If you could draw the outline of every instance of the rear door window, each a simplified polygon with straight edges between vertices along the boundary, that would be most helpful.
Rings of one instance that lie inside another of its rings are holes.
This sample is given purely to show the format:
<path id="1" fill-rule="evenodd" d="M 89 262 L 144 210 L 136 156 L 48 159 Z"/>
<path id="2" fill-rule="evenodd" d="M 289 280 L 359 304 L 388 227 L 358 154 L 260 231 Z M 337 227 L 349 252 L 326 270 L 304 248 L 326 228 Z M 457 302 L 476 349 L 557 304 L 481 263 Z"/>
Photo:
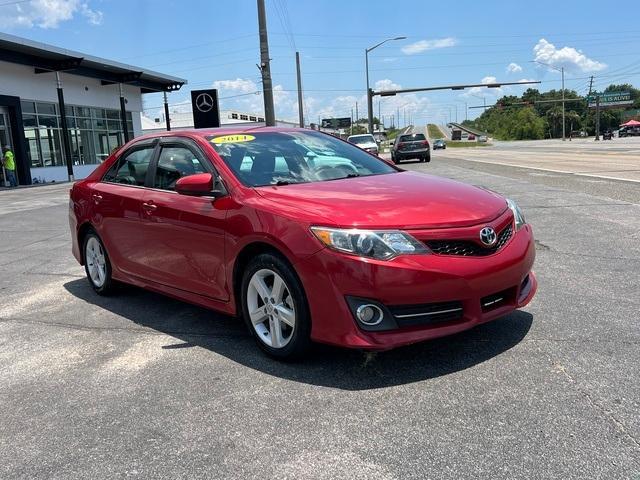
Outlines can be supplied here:
<path id="1" fill-rule="evenodd" d="M 132 151 L 125 152 L 108 171 L 103 178 L 103 181 L 122 184 L 138 186 L 144 186 L 147 173 L 154 151 L 155 146 L 149 145 L 149 146 L 138 148 Z"/>

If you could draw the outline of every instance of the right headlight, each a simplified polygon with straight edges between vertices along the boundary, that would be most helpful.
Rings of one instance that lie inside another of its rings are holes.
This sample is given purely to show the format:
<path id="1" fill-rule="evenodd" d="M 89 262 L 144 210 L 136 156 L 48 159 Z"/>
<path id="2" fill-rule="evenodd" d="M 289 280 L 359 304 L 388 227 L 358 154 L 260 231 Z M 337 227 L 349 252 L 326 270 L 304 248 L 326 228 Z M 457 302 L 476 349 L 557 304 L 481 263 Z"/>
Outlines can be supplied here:
<path id="1" fill-rule="evenodd" d="M 526 223 L 524 215 L 518 205 L 514 201 L 510 199 L 506 199 L 507 204 L 510 209 L 513 213 L 515 226 L 517 231 Z"/>
<path id="2" fill-rule="evenodd" d="M 332 249 L 345 253 L 382 260 L 388 260 L 398 255 L 405 254 L 426 254 L 430 252 L 426 246 L 407 233 L 400 231 L 373 231 L 354 229 L 339 229 L 314 226 L 310 230 L 323 244 Z"/>

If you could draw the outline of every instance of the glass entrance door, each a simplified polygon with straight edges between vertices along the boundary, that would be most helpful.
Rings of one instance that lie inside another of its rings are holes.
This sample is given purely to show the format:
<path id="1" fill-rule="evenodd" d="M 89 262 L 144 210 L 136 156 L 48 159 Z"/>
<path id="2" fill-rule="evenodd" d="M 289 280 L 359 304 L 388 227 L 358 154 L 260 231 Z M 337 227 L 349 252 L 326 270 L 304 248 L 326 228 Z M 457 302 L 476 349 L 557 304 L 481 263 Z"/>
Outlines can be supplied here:
<path id="1" fill-rule="evenodd" d="M 9 123 L 9 119 L 8 110 L 4 107 L 0 107 L 0 146 L 4 147 L 7 145 L 12 146 Z"/>
<path id="2" fill-rule="evenodd" d="M 10 128 L 9 113 L 7 107 L 0 107 L 0 153 L 3 147 L 9 145 L 13 152 L 13 147 L 11 137 Z M 4 168 L 0 172 L 2 173 L 2 177 L 0 180 L 0 185 L 4 186 L 8 185 L 5 177 Z"/>

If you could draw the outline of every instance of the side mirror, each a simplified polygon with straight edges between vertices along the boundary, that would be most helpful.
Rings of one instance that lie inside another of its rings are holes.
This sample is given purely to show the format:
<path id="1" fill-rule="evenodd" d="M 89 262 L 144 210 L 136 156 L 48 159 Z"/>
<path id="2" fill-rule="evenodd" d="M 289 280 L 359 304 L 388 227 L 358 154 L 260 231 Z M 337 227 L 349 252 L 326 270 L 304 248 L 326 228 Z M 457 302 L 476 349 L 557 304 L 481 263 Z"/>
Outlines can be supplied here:
<path id="1" fill-rule="evenodd" d="M 228 193 L 217 179 L 214 183 L 214 176 L 210 173 L 201 173 L 183 177 L 177 180 L 175 187 L 175 191 L 180 194 L 190 196 L 208 196 L 216 198 L 221 197 Z"/>

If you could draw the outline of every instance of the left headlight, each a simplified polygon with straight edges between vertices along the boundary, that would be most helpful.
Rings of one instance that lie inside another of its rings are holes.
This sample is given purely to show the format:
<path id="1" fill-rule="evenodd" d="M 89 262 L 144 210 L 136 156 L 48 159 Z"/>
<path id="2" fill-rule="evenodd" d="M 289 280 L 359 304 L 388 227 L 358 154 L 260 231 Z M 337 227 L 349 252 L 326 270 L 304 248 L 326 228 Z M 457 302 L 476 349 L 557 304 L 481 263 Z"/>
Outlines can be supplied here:
<path id="1" fill-rule="evenodd" d="M 515 226 L 517 231 L 526 223 L 524 215 L 518 205 L 514 201 L 510 199 L 506 199 L 507 204 L 510 209 L 513 213 Z"/>
<path id="2" fill-rule="evenodd" d="M 354 229 L 335 229 L 313 226 L 310 231 L 326 246 L 335 250 L 345 253 L 382 260 L 388 260 L 398 255 L 405 254 L 426 254 L 430 252 L 426 246 L 407 233 L 399 231 L 370 231 Z"/>

